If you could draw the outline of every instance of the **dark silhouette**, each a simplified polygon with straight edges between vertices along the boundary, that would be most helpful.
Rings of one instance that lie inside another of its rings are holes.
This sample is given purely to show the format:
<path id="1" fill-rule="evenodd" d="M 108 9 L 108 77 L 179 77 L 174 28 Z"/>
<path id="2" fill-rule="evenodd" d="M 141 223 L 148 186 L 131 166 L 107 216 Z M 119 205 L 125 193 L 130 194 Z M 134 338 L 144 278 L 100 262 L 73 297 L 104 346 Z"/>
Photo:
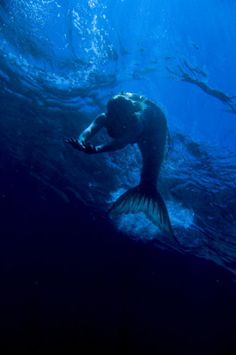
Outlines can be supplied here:
<path id="1" fill-rule="evenodd" d="M 198 78 L 196 77 L 199 75 L 204 76 L 202 77 L 207 77 L 205 72 L 198 68 L 192 67 L 185 59 L 182 66 L 178 64 L 178 71 L 176 71 L 167 67 L 166 68 L 170 73 L 180 80 L 183 81 L 193 84 L 197 86 L 202 89 L 205 93 L 214 97 L 221 101 L 230 107 L 230 112 L 236 114 L 236 107 L 235 96 L 230 96 L 222 91 L 219 90 L 211 87 L 206 83 Z"/>
<path id="2" fill-rule="evenodd" d="M 168 137 L 168 132 L 166 118 L 164 114 L 158 106 L 146 98 L 132 93 L 122 93 L 111 98 L 107 105 L 107 112 L 100 115 L 94 120 L 88 128 L 84 130 L 78 138 L 70 138 L 66 142 L 72 145 L 72 147 L 80 151 L 90 154 L 113 151 L 121 149 L 128 145 L 137 143 L 142 155 L 143 161 L 140 184 L 124 193 L 114 204 L 111 209 L 112 214 L 144 212 L 151 221 L 160 228 L 162 232 L 171 237 L 172 241 L 176 242 L 165 203 L 156 187 L 162 162 L 165 154 Z M 98 146 L 91 145 L 89 141 L 101 128 L 106 128 L 108 133 L 113 140 Z"/>

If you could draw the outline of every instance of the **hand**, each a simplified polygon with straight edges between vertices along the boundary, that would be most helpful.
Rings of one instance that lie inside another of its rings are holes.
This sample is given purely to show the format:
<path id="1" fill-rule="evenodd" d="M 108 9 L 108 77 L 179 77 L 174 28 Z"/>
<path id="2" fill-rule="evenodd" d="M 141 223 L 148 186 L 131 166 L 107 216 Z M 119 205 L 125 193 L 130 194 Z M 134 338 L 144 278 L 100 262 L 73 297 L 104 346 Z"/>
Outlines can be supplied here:
<path id="1" fill-rule="evenodd" d="M 65 140 L 65 144 L 66 143 L 72 144 L 70 145 L 75 149 L 82 151 L 84 151 L 85 147 L 85 145 L 77 139 L 75 138 L 69 138 Z"/>
<path id="2" fill-rule="evenodd" d="M 82 142 L 75 138 L 68 138 L 70 139 L 66 139 L 65 142 L 71 144 L 72 147 L 78 150 L 88 154 L 92 154 L 97 153 L 96 147 L 93 145 L 89 143 Z"/>
<path id="3" fill-rule="evenodd" d="M 85 147 L 84 145 L 84 149 L 83 151 L 88 154 L 93 154 L 97 153 L 97 151 L 96 146 L 93 145 L 89 143 L 86 143 Z"/>

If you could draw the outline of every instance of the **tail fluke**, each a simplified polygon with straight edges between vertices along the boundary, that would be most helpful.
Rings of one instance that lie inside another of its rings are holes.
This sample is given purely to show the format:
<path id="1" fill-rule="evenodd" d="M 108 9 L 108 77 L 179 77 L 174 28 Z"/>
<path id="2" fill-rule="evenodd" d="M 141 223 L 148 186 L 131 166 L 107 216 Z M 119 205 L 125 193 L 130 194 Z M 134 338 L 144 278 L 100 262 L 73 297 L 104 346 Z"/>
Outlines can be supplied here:
<path id="1" fill-rule="evenodd" d="M 170 221 L 167 209 L 165 203 L 157 189 L 148 190 L 140 186 L 136 186 L 138 187 L 132 188 L 119 197 L 115 202 L 109 211 L 111 215 L 116 215 L 124 213 L 131 213 L 144 212 L 149 219 L 160 229 L 162 233 L 168 235 L 175 243 L 178 242 L 174 235 L 174 233 Z"/>

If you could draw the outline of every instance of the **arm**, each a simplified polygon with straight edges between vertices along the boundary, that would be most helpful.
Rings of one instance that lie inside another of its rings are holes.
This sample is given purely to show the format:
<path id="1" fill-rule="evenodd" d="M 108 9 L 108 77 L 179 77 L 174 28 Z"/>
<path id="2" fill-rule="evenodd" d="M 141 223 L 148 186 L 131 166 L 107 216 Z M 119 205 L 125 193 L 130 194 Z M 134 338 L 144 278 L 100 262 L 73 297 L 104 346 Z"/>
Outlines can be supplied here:
<path id="1" fill-rule="evenodd" d="M 123 148 L 127 145 L 131 143 L 131 141 L 126 139 L 120 139 L 114 140 L 105 144 L 95 146 L 85 141 L 85 143 L 78 141 L 78 139 L 71 138 L 65 141 L 73 146 L 72 147 L 85 153 L 90 154 L 94 154 L 98 153 L 107 152 L 118 150 Z"/>
<path id="2" fill-rule="evenodd" d="M 101 114 L 82 132 L 78 138 L 72 138 L 66 139 L 66 141 L 64 142 L 71 144 L 72 147 L 77 150 L 85 152 L 89 154 L 94 153 L 96 153 L 95 149 L 96 148 L 87 141 L 92 137 L 101 129 L 105 126 L 105 121 L 106 117 L 105 114 Z"/>
<path id="3" fill-rule="evenodd" d="M 95 147 L 95 150 L 97 150 L 93 153 L 108 152 L 118 150 L 123 148 L 132 142 L 129 141 L 131 140 L 127 140 L 127 138 L 125 139 L 120 139 L 112 140 L 112 141 Z"/>
<path id="4" fill-rule="evenodd" d="M 100 145 L 94 147 L 95 151 L 95 153 L 105 152 L 109 152 L 119 150 L 125 147 L 130 144 L 137 143 L 138 138 L 142 132 L 143 126 L 142 124 L 138 123 L 135 128 L 134 126 L 131 131 L 125 134 L 124 134 L 122 138 L 117 138 L 107 143 Z"/>
<path id="5" fill-rule="evenodd" d="M 83 145 L 86 145 L 86 142 L 92 137 L 100 130 L 105 126 L 105 115 L 104 113 L 100 115 L 81 133 L 78 139 L 78 142 Z"/>
<path id="6" fill-rule="evenodd" d="M 101 145 L 95 146 L 89 143 L 88 139 L 95 135 L 100 129 L 106 126 L 105 122 L 106 118 L 105 114 L 102 114 L 95 119 L 88 128 L 85 129 L 81 134 L 78 139 L 72 138 L 68 139 L 66 142 L 72 145 L 72 147 L 85 153 L 90 154 L 94 154 L 102 152 L 108 152 L 118 150 L 123 148 L 129 144 L 134 143 L 138 135 L 136 131 L 133 132 L 128 136 L 123 137 L 119 139 L 115 139 L 110 142 Z"/>

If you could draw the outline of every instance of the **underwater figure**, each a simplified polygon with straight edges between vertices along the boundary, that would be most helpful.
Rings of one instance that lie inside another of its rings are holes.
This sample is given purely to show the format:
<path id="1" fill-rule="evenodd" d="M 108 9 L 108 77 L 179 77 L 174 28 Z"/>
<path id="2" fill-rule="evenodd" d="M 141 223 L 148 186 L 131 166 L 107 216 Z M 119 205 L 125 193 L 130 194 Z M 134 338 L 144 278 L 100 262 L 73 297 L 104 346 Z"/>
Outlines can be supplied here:
<path id="1" fill-rule="evenodd" d="M 177 242 L 174 235 L 166 206 L 163 199 L 157 189 L 157 182 L 162 162 L 164 157 L 168 134 L 167 122 L 164 114 L 160 108 L 154 103 L 143 96 L 132 93 L 122 93 L 113 97 L 108 101 L 106 113 L 103 113 L 94 120 L 89 127 L 84 130 L 78 138 L 70 138 L 65 141 L 73 146 L 72 147 L 88 154 L 93 154 L 113 151 L 121 149 L 130 144 L 137 144 L 141 152 L 143 161 L 140 181 L 139 185 L 129 190 L 117 199 L 111 208 L 109 212 L 113 215 L 124 213 L 131 213 L 144 212 L 149 219 L 157 226 L 159 227 L 162 233 L 168 235 L 173 241 Z M 94 146 L 89 141 L 98 131 L 105 127 L 109 135 L 113 139 L 109 142 L 101 145 Z"/>
<path id="2" fill-rule="evenodd" d="M 205 82 L 198 78 L 199 74 L 202 77 L 207 78 L 207 74 L 202 70 L 200 68 L 191 66 L 186 60 L 184 60 L 182 65 L 178 65 L 177 70 L 171 69 L 168 67 L 166 67 L 167 71 L 176 78 L 182 81 L 190 83 L 195 85 L 202 89 L 205 93 L 214 97 L 230 107 L 230 111 L 228 111 L 236 115 L 236 103 L 235 101 L 236 97 L 234 96 L 230 96 L 224 92 L 217 89 L 211 87 Z"/>

